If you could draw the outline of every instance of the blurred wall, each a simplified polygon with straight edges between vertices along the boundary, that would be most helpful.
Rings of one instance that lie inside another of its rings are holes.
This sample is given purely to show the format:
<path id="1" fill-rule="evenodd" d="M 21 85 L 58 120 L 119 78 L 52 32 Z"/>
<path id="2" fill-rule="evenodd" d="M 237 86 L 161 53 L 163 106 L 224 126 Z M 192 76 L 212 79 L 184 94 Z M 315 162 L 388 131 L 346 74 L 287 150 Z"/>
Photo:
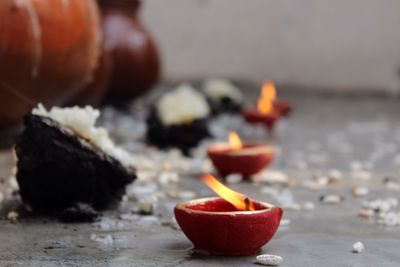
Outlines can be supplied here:
<path id="1" fill-rule="evenodd" d="M 160 44 L 164 62 L 164 75 L 167 80 L 191 79 L 212 76 L 223 76 L 256 81 L 271 79 L 281 83 L 318 88 L 397 90 L 399 86 L 400 52 L 400 0 L 282 0 L 278 1 L 256 0 L 144 0 L 142 17 Z"/>

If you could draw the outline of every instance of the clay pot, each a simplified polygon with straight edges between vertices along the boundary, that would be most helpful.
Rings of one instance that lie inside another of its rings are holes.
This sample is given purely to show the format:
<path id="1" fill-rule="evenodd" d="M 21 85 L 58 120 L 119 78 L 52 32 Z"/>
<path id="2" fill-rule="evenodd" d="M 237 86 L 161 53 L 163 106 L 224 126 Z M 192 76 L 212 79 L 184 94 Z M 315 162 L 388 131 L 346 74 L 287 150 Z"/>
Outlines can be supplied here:
<path id="1" fill-rule="evenodd" d="M 92 75 L 92 81 L 71 101 L 69 105 L 76 105 L 83 106 L 87 105 L 98 106 L 100 105 L 108 89 L 111 80 L 111 76 L 113 67 L 111 54 L 104 49 L 102 49 L 100 58 L 96 69 Z"/>
<path id="2" fill-rule="evenodd" d="M 275 154 L 273 149 L 267 146 L 252 144 L 244 144 L 242 149 L 238 150 L 239 151 L 234 150 L 229 146 L 220 144 L 222 145 L 214 145 L 209 148 L 207 152 L 210 159 L 220 175 L 225 176 L 235 173 L 241 174 L 244 179 L 250 178 L 248 177 L 259 172 L 270 164 L 274 158 Z"/>
<path id="3" fill-rule="evenodd" d="M 148 32 L 141 23 L 138 17 L 138 10 L 141 2 L 137 0 L 98 0 L 102 11 L 103 19 L 103 31 L 105 38 L 105 47 L 112 55 L 113 62 L 114 66 L 110 88 L 108 95 L 108 100 L 125 101 L 134 98 L 150 89 L 158 80 L 160 71 L 160 65 L 159 58 L 155 43 Z"/>
<path id="4" fill-rule="evenodd" d="M 193 243 L 195 248 L 206 251 L 212 254 L 221 255 L 251 255 L 257 253 L 273 236 L 276 232 L 279 226 L 283 211 L 279 208 L 263 202 L 253 201 L 256 211 L 238 211 L 228 202 L 218 197 L 214 198 L 206 198 L 189 201 L 177 204 L 174 210 L 176 220 L 184 233 Z"/>
<path id="5" fill-rule="evenodd" d="M 24 114 L 30 111 L 39 101 L 49 105 L 56 105 L 64 103 L 78 93 L 81 88 L 89 81 L 98 61 L 101 37 L 98 9 L 95 0 L 65 0 L 61 1 L 47 0 L 27 0 L 23 1 L 11 0 L 0 0 L 0 7 L 0 127 L 18 123 Z"/>

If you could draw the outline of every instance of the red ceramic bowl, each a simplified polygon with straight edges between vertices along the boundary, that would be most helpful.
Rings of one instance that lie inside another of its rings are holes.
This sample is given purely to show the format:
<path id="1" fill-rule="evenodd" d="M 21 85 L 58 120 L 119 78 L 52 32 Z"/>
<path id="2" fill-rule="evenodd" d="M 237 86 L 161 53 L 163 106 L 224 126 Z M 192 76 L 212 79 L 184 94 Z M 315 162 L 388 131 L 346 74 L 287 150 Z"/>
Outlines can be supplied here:
<path id="1" fill-rule="evenodd" d="M 289 116 L 292 110 L 292 106 L 286 101 L 282 100 L 276 100 L 274 103 L 274 109 L 277 110 L 275 111 L 281 115 L 279 116 L 287 117 Z"/>
<path id="2" fill-rule="evenodd" d="M 247 122 L 254 124 L 262 124 L 266 126 L 268 130 L 272 130 L 275 124 L 279 119 L 280 118 L 280 114 L 276 111 L 270 114 L 266 115 L 261 114 L 255 109 L 246 109 L 242 111 L 242 115 Z"/>
<path id="3" fill-rule="evenodd" d="M 244 144 L 242 149 L 237 151 L 233 150 L 229 145 L 223 144 L 211 146 L 208 150 L 208 155 L 212 162 L 214 166 L 218 171 L 220 175 L 225 176 L 230 174 L 237 173 L 241 174 L 245 178 L 257 173 L 266 167 L 271 163 L 274 158 L 274 150 L 270 147 L 262 145 L 254 144 Z"/>
<path id="4" fill-rule="evenodd" d="M 205 198 L 179 203 L 176 206 L 174 211 L 176 219 L 183 232 L 194 245 L 195 249 L 203 250 L 215 255 L 251 255 L 257 253 L 273 236 L 276 232 L 280 223 L 283 211 L 279 208 L 263 202 L 253 201 L 256 211 L 237 211 L 230 203 L 219 197 L 213 198 Z"/>

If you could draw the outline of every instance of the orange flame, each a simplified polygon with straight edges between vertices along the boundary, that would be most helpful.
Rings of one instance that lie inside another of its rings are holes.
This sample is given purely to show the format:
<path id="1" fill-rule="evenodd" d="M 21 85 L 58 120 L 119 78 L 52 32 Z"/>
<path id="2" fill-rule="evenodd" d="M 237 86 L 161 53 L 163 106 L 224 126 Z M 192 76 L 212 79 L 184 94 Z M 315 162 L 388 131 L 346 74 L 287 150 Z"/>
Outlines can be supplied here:
<path id="1" fill-rule="evenodd" d="M 261 94 L 258 100 L 257 105 L 257 109 L 261 114 L 266 115 L 270 114 L 273 110 L 273 102 L 275 101 L 276 97 L 276 90 L 275 85 L 271 82 L 265 82 L 262 87 L 261 90 Z"/>
<path id="2" fill-rule="evenodd" d="M 239 136 L 236 132 L 230 132 L 228 137 L 229 143 L 232 149 L 235 150 L 240 150 L 242 148 L 242 144 L 241 140 Z"/>
<path id="3" fill-rule="evenodd" d="M 254 204 L 251 202 L 249 198 L 242 194 L 234 191 L 225 186 L 221 183 L 214 177 L 212 175 L 206 174 L 201 177 L 202 182 L 206 184 L 208 186 L 216 193 L 221 197 L 233 205 L 237 210 L 242 211 L 250 210 L 253 211 L 255 210 Z"/>

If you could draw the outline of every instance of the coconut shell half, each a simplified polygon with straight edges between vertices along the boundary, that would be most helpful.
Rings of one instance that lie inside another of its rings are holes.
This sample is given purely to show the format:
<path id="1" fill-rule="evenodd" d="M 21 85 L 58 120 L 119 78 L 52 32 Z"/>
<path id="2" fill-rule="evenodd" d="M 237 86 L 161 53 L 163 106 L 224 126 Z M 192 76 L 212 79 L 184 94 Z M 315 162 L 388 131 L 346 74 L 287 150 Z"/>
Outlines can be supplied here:
<path id="1" fill-rule="evenodd" d="M 124 192 L 127 185 L 136 179 L 136 170 L 132 167 L 125 167 L 116 159 L 104 152 L 99 148 L 78 135 L 72 130 L 49 118 L 35 115 L 27 114 L 24 119 L 25 129 L 18 139 L 15 147 L 17 158 L 17 180 L 19 184 L 22 200 L 35 212 L 50 214 L 57 214 L 77 203 L 85 203 L 97 210 L 104 209 L 113 202 L 120 199 Z"/>
<path id="2" fill-rule="evenodd" d="M 150 113 L 146 121 L 147 123 L 147 134 L 146 132 L 148 142 L 161 148 L 165 148 L 174 147 L 180 149 L 185 155 L 189 155 L 189 150 L 197 146 L 202 140 L 211 136 L 208 128 L 206 119 L 199 119 L 195 120 L 190 123 L 179 125 L 165 126 L 162 122 L 157 115 L 154 107 Z"/>

